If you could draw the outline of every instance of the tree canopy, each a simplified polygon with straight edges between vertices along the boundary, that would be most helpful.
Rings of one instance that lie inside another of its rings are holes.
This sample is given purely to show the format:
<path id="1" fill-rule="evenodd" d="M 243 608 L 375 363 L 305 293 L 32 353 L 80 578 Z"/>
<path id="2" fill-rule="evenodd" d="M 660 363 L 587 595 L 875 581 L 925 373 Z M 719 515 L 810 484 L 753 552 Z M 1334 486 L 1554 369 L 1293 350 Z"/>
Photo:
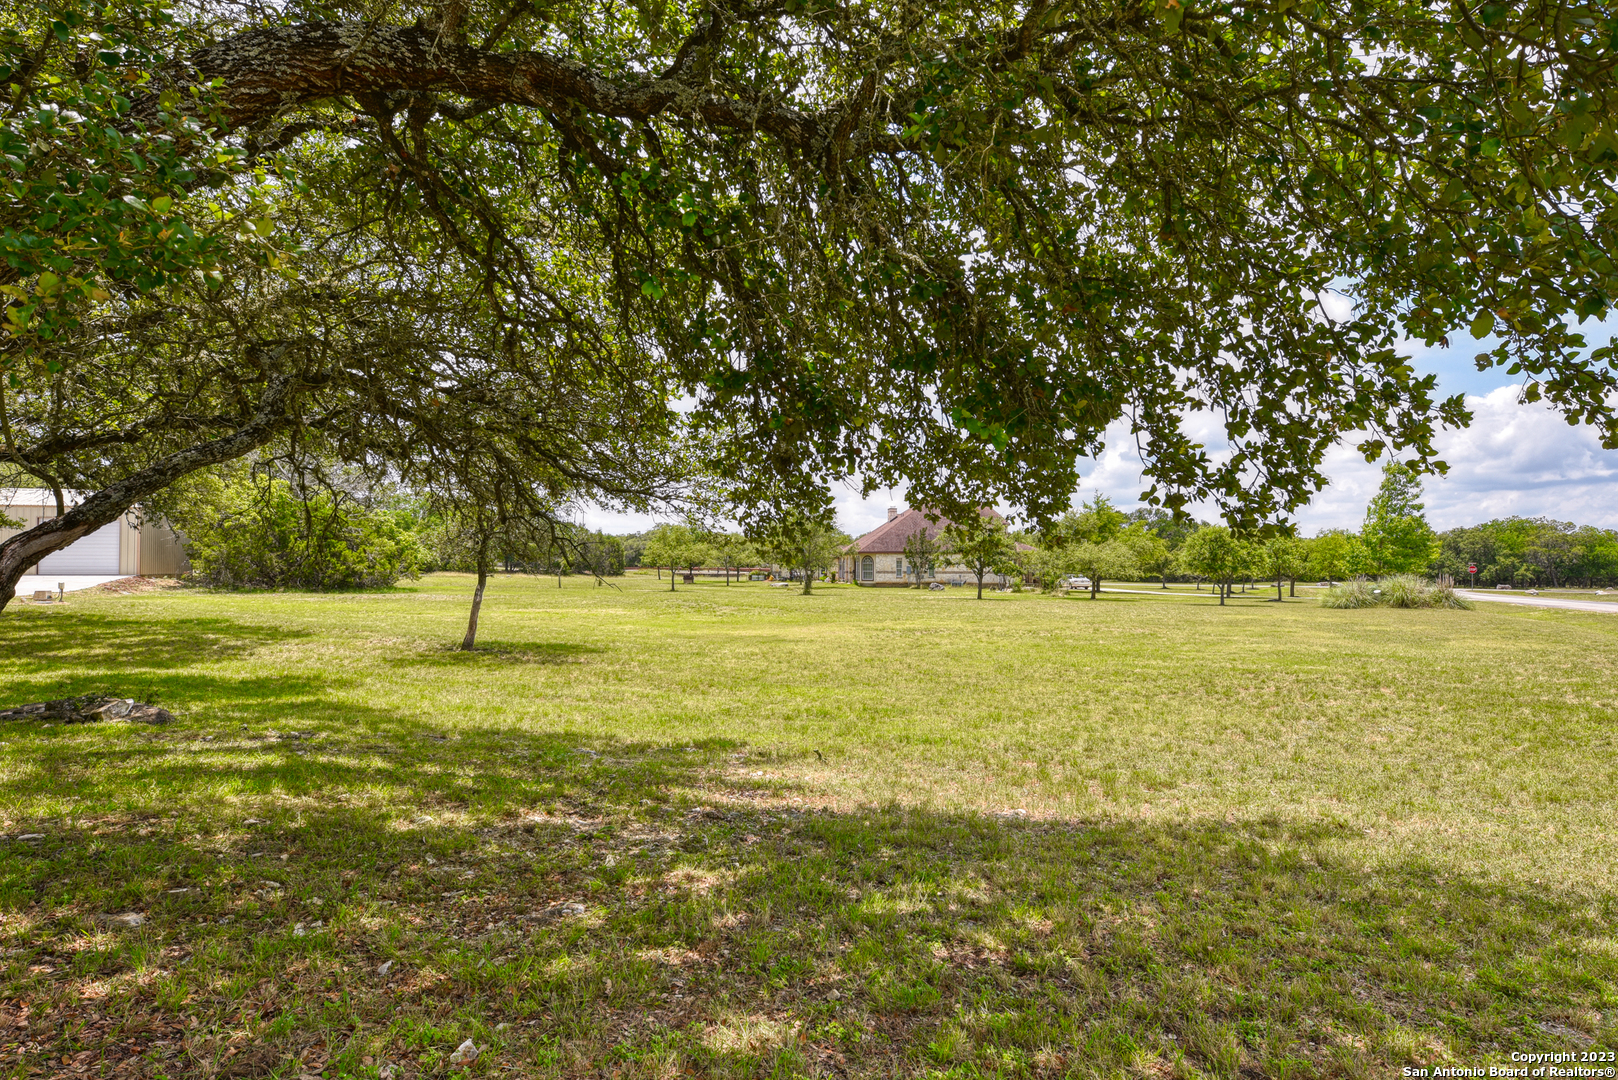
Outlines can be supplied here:
<path id="1" fill-rule="evenodd" d="M 1581 580 L 1587 584 L 1618 584 L 1618 531 L 1551 519 L 1513 517 L 1447 531 L 1440 535 L 1441 551 L 1436 561 L 1437 569 L 1458 581 L 1470 581 L 1469 566 L 1477 566 L 1476 583 L 1486 586 L 1538 583 L 1556 587 Z"/>
<path id="2" fill-rule="evenodd" d="M 1062 510 L 1109 423 L 1125 418 L 1142 450 L 1153 502 L 1173 509 L 1207 498 L 1241 529 L 1288 514 L 1323 485 L 1322 455 L 1349 431 L 1369 456 L 1397 450 L 1418 469 L 1434 467 L 1434 429 L 1468 418 L 1397 354 L 1404 336 L 1434 343 L 1463 328 L 1499 341 L 1478 363 L 1509 366 L 1538 395 L 1618 444 L 1611 346 L 1582 340 L 1576 321 L 1603 316 L 1618 291 L 1614 16 L 1598 3 L 1430 6 L 1409 0 L 979 3 L 700 0 L 652 5 L 407 3 L 382 10 L 341 0 L 123 20 L 152 62 L 118 67 L 119 94 L 92 82 L 75 92 L 109 121 L 61 129 L 61 156 L 110 163 L 110 136 L 191 124 L 159 147 L 174 195 L 150 227 L 215 221 L 242 245 L 276 235 L 255 288 L 205 279 L 216 262 L 181 250 L 163 278 L 73 299 L 75 334 L 12 340 L 5 458 L 26 469 L 78 473 L 86 490 L 121 489 L 52 534 L 0 554 L 0 576 L 111 507 L 160 489 L 164 477 L 307 429 L 394 444 L 469 380 L 485 394 L 508 354 L 551 368 L 540 400 L 568 402 L 572 417 L 533 417 L 557 442 L 527 447 L 571 490 L 645 491 L 633 452 L 601 455 L 593 434 L 656 433 L 669 396 L 689 392 L 712 460 L 749 514 L 822 503 L 825 482 L 858 473 L 872 488 L 906 482 L 912 498 L 954 517 L 1004 497 L 1043 522 Z M 255 315 L 229 322 L 230 348 L 172 363 L 194 383 L 175 391 L 132 390 L 130 333 L 174 308 L 228 303 Z M 113 62 L 51 44 L 73 28 L 7 0 L 13 134 L 48 73 Z M 38 203 L 120 177 L 12 153 L 0 165 Z M 15 324 L 55 271 L 13 254 L 7 317 Z M 1231 452 L 1211 455 L 1182 422 L 1196 410 L 1218 416 Z M 46 416 L 69 368 L 84 405 L 71 432 Z M 240 174 L 214 198 L 184 197 L 219 169 L 221 142 Z M 85 438 L 121 440 L 118 461 L 89 467 Z M 91 400 L 114 401 L 121 423 L 94 424 Z M 59 0 L 56 8 L 92 21 L 109 9 Z M 403 371 L 370 363 L 384 337 Z M 435 366 L 473 354 L 452 376 Z"/>
<path id="3" fill-rule="evenodd" d="M 814 578 L 835 564 L 838 556 L 852 540 L 837 528 L 830 514 L 811 514 L 795 511 L 776 518 L 768 532 L 758 539 L 775 564 L 803 573 L 802 594 L 811 595 Z"/>
<path id="4" fill-rule="evenodd" d="M 1233 579 L 1245 570 L 1250 560 L 1246 544 L 1224 526 L 1205 526 L 1192 534 L 1181 547 L 1179 554 L 1182 565 L 1191 573 L 1206 578 L 1218 587 L 1222 606 L 1225 602 Z"/>
<path id="5" fill-rule="evenodd" d="M 991 574 L 1006 576 L 1019 575 L 1022 570 L 1017 560 L 1018 549 L 1004 519 L 996 513 L 980 512 L 967 516 L 963 521 L 951 521 L 942 531 L 939 538 L 943 556 L 968 569 L 975 577 L 977 599 L 981 600 L 984 577 Z"/>
<path id="6" fill-rule="evenodd" d="M 1378 571 L 1388 573 L 1424 572 L 1440 551 L 1440 543 L 1425 518 L 1420 476 L 1412 469 L 1401 462 L 1390 462 L 1385 465 L 1378 491 L 1367 506 L 1361 540 L 1369 551 Z"/>

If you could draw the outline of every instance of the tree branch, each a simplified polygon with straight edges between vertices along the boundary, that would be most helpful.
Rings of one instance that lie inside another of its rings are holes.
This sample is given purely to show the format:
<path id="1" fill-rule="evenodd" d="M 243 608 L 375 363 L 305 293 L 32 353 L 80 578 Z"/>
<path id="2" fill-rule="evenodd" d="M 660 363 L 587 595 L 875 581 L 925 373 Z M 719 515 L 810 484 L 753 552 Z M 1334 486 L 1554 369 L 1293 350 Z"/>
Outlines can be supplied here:
<path id="1" fill-rule="evenodd" d="M 292 376 L 272 377 L 254 415 L 231 434 L 172 453 L 135 473 L 104 488 L 70 510 L 0 543 L 0 612 L 14 598 L 16 585 L 26 568 L 128 512 L 138 501 L 166 488 L 176 480 L 199 469 L 239 457 L 268 442 L 291 424 L 290 406 L 299 384 Z"/>

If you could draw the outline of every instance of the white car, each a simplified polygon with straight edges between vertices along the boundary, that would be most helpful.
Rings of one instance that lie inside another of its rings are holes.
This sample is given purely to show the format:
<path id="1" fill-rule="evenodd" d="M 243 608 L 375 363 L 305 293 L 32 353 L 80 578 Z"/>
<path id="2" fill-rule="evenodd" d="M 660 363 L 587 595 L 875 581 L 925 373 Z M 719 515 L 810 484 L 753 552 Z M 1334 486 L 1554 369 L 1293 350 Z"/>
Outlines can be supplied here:
<path id="1" fill-rule="evenodd" d="M 1071 576 L 1063 579 L 1061 583 L 1062 587 L 1069 589 L 1086 589 L 1090 588 L 1091 584 L 1090 580 L 1084 576 Z"/>

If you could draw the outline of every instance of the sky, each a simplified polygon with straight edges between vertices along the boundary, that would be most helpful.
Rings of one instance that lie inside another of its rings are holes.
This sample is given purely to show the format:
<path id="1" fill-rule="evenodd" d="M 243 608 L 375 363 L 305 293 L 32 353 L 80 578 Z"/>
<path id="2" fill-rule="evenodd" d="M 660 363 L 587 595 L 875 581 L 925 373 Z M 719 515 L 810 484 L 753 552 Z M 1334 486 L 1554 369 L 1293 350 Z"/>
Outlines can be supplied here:
<path id="1" fill-rule="evenodd" d="M 1417 371 L 1438 376 L 1438 399 L 1463 392 L 1474 417 L 1469 428 L 1441 433 L 1435 441 L 1439 458 L 1450 463 L 1448 475 L 1425 479 L 1425 501 L 1429 523 L 1438 531 L 1507 516 L 1540 516 L 1618 529 L 1618 451 L 1604 450 L 1593 428 L 1571 426 L 1545 404 L 1519 405 L 1520 380 L 1499 369 L 1478 373 L 1472 357 L 1495 343 L 1459 334 L 1448 348 L 1411 343 L 1407 353 Z M 1300 535 L 1309 536 L 1328 528 L 1358 528 L 1379 482 L 1381 463 L 1367 463 L 1353 448 L 1353 437 L 1329 452 L 1323 470 L 1332 483 L 1296 514 Z M 1100 491 L 1125 510 L 1139 505 L 1139 494 L 1147 488 L 1126 422 L 1108 430 L 1107 450 L 1081 468 L 1084 477 L 1074 505 Z M 888 506 L 906 507 L 903 489 L 882 489 L 862 498 L 855 483 L 834 486 L 839 526 L 856 537 L 886 521 Z M 654 523 L 652 518 L 585 509 L 585 523 L 612 532 L 640 531 Z M 1618 332 L 1617 316 L 1605 324 L 1585 323 L 1586 340 L 1594 347 Z M 1195 433 L 1213 453 L 1222 447 L 1217 424 Z M 1192 510 L 1205 520 L 1216 518 L 1212 510 Z"/>

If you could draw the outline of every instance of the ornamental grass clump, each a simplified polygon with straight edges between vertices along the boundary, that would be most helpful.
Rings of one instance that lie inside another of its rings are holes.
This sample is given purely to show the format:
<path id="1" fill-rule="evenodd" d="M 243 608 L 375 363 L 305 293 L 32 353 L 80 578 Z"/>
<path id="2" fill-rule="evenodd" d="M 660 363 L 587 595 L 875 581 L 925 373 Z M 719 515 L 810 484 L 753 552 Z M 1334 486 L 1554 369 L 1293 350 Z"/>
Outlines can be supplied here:
<path id="1" fill-rule="evenodd" d="M 1334 586 L 1323 594 L 1320 601 L 1323 607 L 1345 609 L 1374 607 L 1471 609 L 1471 603 L 1456 595 L 1451 586 L 1433 583 L 1414 575 L 1395 575 L 1377 582 L 1357 580 Z"/>
<path id="2" fill-rule="evenodd" d="M 1434 602 L 1432 606 L 1453 609 L 1471 610 L 1474 606 L 1472 602 L 1456 594 L 1452 585 L 1441 583 L 1432 587 L 1432 594 Z"/>
<path id="3" fill-rule="evenodd" d="M 1380 595 L 1374 591 L 1370 582 L 1362 579 L 1358 579 L 1333 586 L 1321 595 L 1320 602 L 1323 607 L 1343 609 L 1365 608 L 1379 606 L 1382 602 Z"/>
<path id="4" fill-rule="evenodd" d="M 1431 599 L 1432 588 L 1426 581 L 1411 575 L 1399 575 L 1385 579 L 1378 583 L 1380 600 L 1387 606 L 1397 608 L 1422 608 L 1434 606 Z"/>

